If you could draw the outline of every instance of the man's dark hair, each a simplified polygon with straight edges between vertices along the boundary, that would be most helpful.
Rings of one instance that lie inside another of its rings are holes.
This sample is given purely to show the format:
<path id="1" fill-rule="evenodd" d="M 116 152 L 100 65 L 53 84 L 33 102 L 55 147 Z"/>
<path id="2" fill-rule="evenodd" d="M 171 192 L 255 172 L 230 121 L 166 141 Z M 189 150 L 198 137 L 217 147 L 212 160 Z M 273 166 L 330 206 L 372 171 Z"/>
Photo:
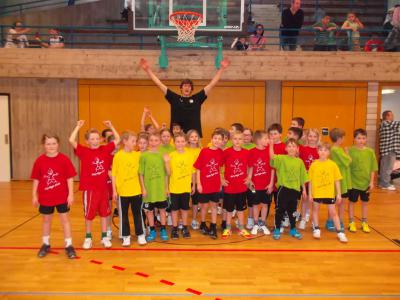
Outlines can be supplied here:
<path id="1" fill-rule="evenodd" d="M 389 110 L 387 110 L 383 112 L 382 115 L 382 119 L 385 120 L 386 120 L 389 114 L 393 112 Z"/>
<path id="2" fill-rule="evenodd" d="M 234 127 L 236 131 L 243 132 L 244 130 L 244 126 L 240 123 L 234 123 L 230 125 L 232 126 L 230 127 Z"/>
<path id="3" fill-rule="evenodd" d="M 182 86 L 186 84 L 190 84 L 190 85 L 193 92 L 194 86 L 192 80 L 188 79 L 183 79 L 185 80 L 182 80 L 180 84 L 180 88 L 184 87 Z"/>
<path id="4" fill-rule="evenodd" d="M 270 133 L 270 132 L 275 130 L 282 134 L 282 128 L 281 124 L 277 123 L 274 123 L 270 125 L 268 129 L 268 133 Z"/>
<path id="5" fill-rule="evenodd" d="M 353 136 L 355 138 L 359 135 L 367 136 L 367 131 L 365 129 L 359 128 L 355 130 Z"/>
<path id="6" fill-rule="evenodd" d="M 301 128 L 295 127 L 291 127 L 287 130 L 293 132 L 298 138 L 299 140 L 302 136 L 303 132 Z"/>
<path id="7" fill-rule="evenodd" d="M 303 128 L 305 124 L 305 122 L 304 118 L 300 117 L 293 117 L 292 120 L 297 122 L 300 127 Z"/>

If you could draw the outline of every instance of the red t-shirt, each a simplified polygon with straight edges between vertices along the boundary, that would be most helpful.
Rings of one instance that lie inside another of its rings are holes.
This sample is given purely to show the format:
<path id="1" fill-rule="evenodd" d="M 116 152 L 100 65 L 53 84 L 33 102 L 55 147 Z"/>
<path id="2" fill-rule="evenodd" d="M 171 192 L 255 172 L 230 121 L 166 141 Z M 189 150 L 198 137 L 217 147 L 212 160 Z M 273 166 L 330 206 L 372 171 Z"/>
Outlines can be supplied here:
<path id="1" fill-rule="evenodd" d="M 220 149 L 213 150 L 209 148 L 203 148 L 200 152 L 199 156 L 194 164 L 194 168 L 200 171 L 200 181 L 203 189 L 202 194 L 216 193 L 221 191 L 221 186 L 220 169 L 222 165 L 223 151 Z"/>
<path id="2" fill-rule="evenodd" d="M 44 154 L 37 158 L 34 164 L 31 175 L 31 179 L 35 179 L 39 181 L 38 190 L 38 196 L 40 205 L 47 206 L 54 206 L 66 203 L 68 195 L 68 188 L 67 179 L 74 177 L 77 173 L 69 158 L 60 152 L 56 157 L 49 157 Z"/>
<path id="3" fill-rule="evenodd" d="M 265 190 L 271 179 L 271 173 L 272 169 L 270 165 L 270 160 L 269 147 L 265 148 L 267 149 L 262 150 L 255 148 L 251 149 L 249 153 L 249 168 L 253 168 L 252 181 L 254 185 L 256 190 Z"/>
<path id="4" fill-rule="evenodd" d="M 304 146 L 300 145 L 299 148 L 299 158 L 303 160 L 304 163 L 307 171 L 310 167 L 313 161 L 318 159 L 319 157 L 317 149 L 309 146 Z"/>
<path id="5" fill-rule="evenodd" d="M 247 172 L 249 156 L 249 151 L 245 149 L 242 149 L 238 151 L 232 147 L 224 150 L 223 155 L 223 164 L 225 165 L 225 169 L 224 178 L 228 181 L 228 185 L 224 188 L 224 192 L 231 194 L 243 193 L 247 190 L 247 186 L 244 182 L 247 176 Z"/>
<path id="6" fill-rule="evenodd" d="M 107 190 L 108 171 L 110 168 L 110 160 L 109 155 L 115 148 L 114 141 L 106 145 L 102 145 L 96 149 L 91 149 L 82 145 L 78 144 L 75 150 L 75 154 L 81 159 L 80 191 L 91 190 Z"/>
<path id="7" fill-rule="evenodd" d="M 273 145 L 274 150 L 274 154 L 277 155 L 287 154 L 286 147 L 285 143 L 281 142 Z"/>
<path id="8" fill-rule="evenodd" d="M 107 182 L 107 186 L 109 194 L 109 198 L 111 199 L 113 194 L 112 179 L 110 175 L 109 177 L 108 175 Z M 108 156 L 109 161 L 108 162 L 109 167 L 108 172 L 109 175 L 111 174 L 113 158 L 114 158 L 114 152 L 113 150 Z"/>

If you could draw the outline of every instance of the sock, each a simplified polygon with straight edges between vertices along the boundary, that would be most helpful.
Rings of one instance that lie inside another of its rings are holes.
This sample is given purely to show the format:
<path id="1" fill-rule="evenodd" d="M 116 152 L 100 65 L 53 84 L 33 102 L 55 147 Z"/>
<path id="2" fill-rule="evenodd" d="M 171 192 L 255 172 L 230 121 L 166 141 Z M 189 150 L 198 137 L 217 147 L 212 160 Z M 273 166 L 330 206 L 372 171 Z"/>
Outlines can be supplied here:
<path id="1" fill-rule="evenodd" d="M 65 246 L 66 248 L 70 246 L 72 246 L 72 238 L 65 238 Z"/>
<path id="2" fill-rule="evenodd" d="M 248 223 L 253 223 L 251 222 L 255 223 L 254 222 L 253 218 L 249 217 L 248 219 Z"/>
<path id="3" fill-rule="evenodd" d="M 108 226 L 107 228 L 107 232 L 112 232 L 112 230 L 111 226 Z"/>
<path id="4" fill-rule="evenodd" d="M 102 239 L 107 237 L 107 233 L 106 232 L 102 232 L 101 235 L 101 237 Z"/>
<path id="5" fill-rule="evenodd" d="M 260 227 L 263 226 L 265 226 L 265 222 L 263 221 L 260 220 L 262 219 L 259 219 L 258 224 Z"/>
<path id="6" fill-rule="evenodd" d="M 362 218 L 362 222 L 366 222 L 365 223 L 367 222 L 367 218 Z"/>
<path id="7" fill-rule="evenodd" d="M 153 231 L 155 231 L 155 226 L 150 226 L 150 230 Z"/>
<path id="8" fill-rule="evenodd" d="M 49 241 L 50 237 L 51 236 L 43 236 L 42 238 L 43 244 L 50 245 Z"/>
<path id="9" fill-rule="evenodd" d="M 165 225 L 161 225 L 160 228 L 162 231 L 164 229 L 165 231 L 166 229 Z"/>
<path id="10" fill-rule="evenodd" d="M 89 231 L 89 233 L 86 233 L 85 238 L 89 238 L 92 239 L 92 235 Z"/>

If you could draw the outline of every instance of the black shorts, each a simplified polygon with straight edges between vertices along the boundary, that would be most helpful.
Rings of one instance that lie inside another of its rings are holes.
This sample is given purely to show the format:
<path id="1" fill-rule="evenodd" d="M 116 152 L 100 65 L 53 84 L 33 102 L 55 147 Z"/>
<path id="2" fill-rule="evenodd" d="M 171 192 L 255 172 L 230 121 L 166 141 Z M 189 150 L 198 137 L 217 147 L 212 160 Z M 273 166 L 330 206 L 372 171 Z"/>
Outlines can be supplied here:
<path id="1" fill-rule="evenodd" d="M 206 204 L 204 203 L 209 203 L 211 200 L 211 202 L 218 203 L 220 198 L 220 194 L 218 191 L 217 193 L 199 194 L 198 199 L 199 203 Z"/>
<path id="2" fill-rule="evenodd" d="M 255 193 L 249 189 L 247 189 L 246 193 L 247 205 L 248 207 L 252 207 L 254 203 L 255 199 L 255 197 L 256 193 Z"/>
<path id="3" fill-rule="evenodd" d="M 270 194 L 267 193 L 267 190 L 256 190 L 255 196 L 254 198 L 253 205 L 266 204 L 270 204 L 272 201 L 272 193 Z"/>
<path id="4" fill-rule="evenodd" d="M 369 190 L 363 191 L 356 189 L 352 189 L 348 191 L 349 197 L 349 201 L 354 202 L 354 203 L 358 201 L 358 198 L 360 198 L 362 202 L 367 202 L 369 201 L 369 197 L 370 195 Z"/>
<path id="5" fill-rule="evenodd" d="M 143 205 L 143 210 L 148 211 L 154 211 L 155 208 L 160 209 L 166 209 L 169 205 L 168 201 L 166 200 L 158 202 L 144 202 Z"/>
<path id="6" fill-rule="evenodd" d="M 347 198 L 349 198 L 349 193 L 347 192 L 342 194 L 341 195 L 342 199 Z"/>
<path id="7" fill-rule="evenodd" d="M 199 201 L 199 193 L 197 191 L 196 189 L 196 191 L 192 196 L 191 194 L 192 205 L 198 205 Z"/>
<path id="8" fill-rule="evenodd" d="M 53 214 L 56 207 L 58 213 L 66 213 L 70 211 L 70 208 L 69 208 L 67 203 L 62 203 L 64 204 L 61 204 L 53 206 L 46 206 L 40 205 L 39 207 L 39 211 L 41 214 L 48 215 Z"/>
<path id="9" fill-rule="evenodd" d="M 329 205 L 331 204 L 335 204 L 336 200 L 335 198 L 314 198 L 313 201 L 320 204 L 325 204 Z"/>
<path id="10" fill-rule="evenodd" d="M 244 193 L 231 194 L 227 193 L 224 194 L 223 208 L 228 212 L 232 212 L 236 209 L 238 211 L 243 211 L 247 208 L 246 201 L 246 192 L 242 192 Z"/>
<path id="11" fill-rule="evenodd" d="M 171 193 L 170 196 L 171 203 L 170 204 L 171 211 L 185 210 L 189 210 L 189 207 L 190 193 L 185 193 L 177 194 Z"/>

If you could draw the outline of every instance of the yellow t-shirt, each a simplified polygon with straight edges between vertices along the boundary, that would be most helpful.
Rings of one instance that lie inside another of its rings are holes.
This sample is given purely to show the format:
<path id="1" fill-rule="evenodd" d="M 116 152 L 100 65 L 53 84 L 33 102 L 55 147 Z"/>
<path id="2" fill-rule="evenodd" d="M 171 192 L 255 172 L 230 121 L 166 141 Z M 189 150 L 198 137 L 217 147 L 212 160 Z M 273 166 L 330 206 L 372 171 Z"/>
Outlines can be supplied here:
<path id="1" fill-rule="evenodd" d="M 169 189 L 170 193 L 178 194 L 191 192 L 192 174 L 196 172 L 193 166 L 196 158 L 191 151 L 185 151 L 182 153 L 176 152 L 178 151 L 174 151 L 169 154 L 170 158 L 170 164 L 171 174 L 169 180 Z"/>
<path id="2" fill-rule="evenodd" d="M 184 149 L 186 150 L 184 151 L 187 151 L 191 153 L 192 153 L 192 154 L 194 157 L 194 161 L 196 161 L 200 153 L 201 149 L 201 147 L 196 148 L 192 148 L 188 147 Z"/>
<path id="3" fill-rule="evenodd" d="M 116 187 L 118 195 L 124 197 L 141 195 L 141 191 L 138 172 L 139 166 L 140 152 L 135 151 L 129 152 L 123 150 L 119 150 L 115 155 L 113 161 L 112 172 L 112 176 L 116 178 Z"/>
<path id="4" fill-rule="evenodd" d="M 335 197 L 335 181 L 343 179 L 342 178 L 340 171 L 336 163 L 329 159 L 325 161 L 315 160 L 311 165 L 309 171 L 309 179 L 312 186 L 312 194 L 313 198 L 327 198 L 331 199 Z"/>

